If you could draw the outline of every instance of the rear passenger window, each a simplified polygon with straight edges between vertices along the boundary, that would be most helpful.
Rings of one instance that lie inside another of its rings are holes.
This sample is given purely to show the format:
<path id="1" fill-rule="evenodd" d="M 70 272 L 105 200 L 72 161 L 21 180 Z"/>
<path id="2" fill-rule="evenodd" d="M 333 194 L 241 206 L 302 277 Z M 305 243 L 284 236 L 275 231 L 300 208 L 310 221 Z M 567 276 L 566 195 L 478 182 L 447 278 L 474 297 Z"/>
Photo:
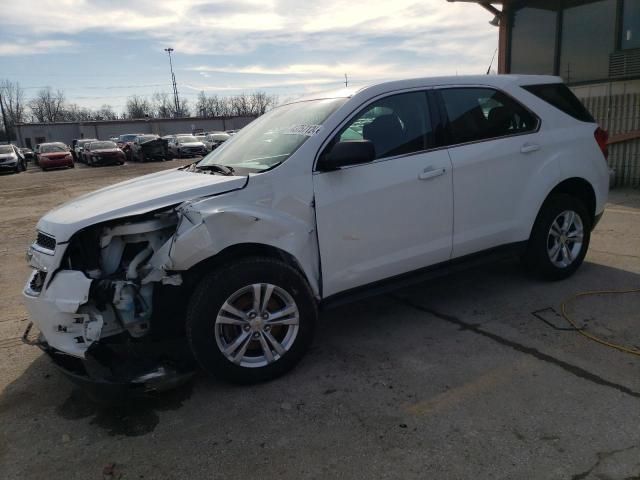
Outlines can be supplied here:
<path id="1" fill-rule="evenodd" d="M 370 140 L 375 147 L 376 159 L 419 152 L 433 146 L 431 123 L 427 107 L 426 92 L 412 92 L 387 97 L 374 102 L 363 109 L 341 132 L 338 136 L 338 141 L 363 140 Z"/>
<path id="2" fill-rule="evenodd" d="M 450 125 L 453 144 L 463 143 L 529 132 L 537 128 L 537 118 L 517 102 L 506 95 L 494 89 L 482 88 L 455 88 L 440 90 L 445 106 Z"/>
<path id="3" fill-rule="evenodd" d="M 580 101 L 566 85 L 561 83 L 547 84 L 523 86 L 523 88 L 533 94 L 567 114 L 578 120 L 585 122 L 596 123 L 593 117 Z"/>

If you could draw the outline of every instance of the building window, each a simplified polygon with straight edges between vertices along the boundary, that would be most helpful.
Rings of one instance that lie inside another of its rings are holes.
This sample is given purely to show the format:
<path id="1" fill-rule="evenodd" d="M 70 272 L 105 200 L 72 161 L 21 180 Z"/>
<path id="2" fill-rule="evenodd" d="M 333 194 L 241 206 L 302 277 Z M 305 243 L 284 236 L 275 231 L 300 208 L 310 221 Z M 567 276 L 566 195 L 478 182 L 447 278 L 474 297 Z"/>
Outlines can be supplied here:
<path id="1" fill-rule="evenodd" d="M 557 12 L 551 9 L 525 7 L 515 12 L 513 20 L 511 38 L 511 58 L 510 69 L 511 73 L 532 74 L 554 74 L 554 57 L 556 37 Z"/>
<path id="2" fill-rule="evenodd" d="M 624 0 L 623 7 L 623 20 L 621 45 L 622 49 L 627 49 L 640 48 L 640 1 L 636 0 Z"/>
<path id="3" fill-rule="evenodd" d="M 600 1 L 569 7 L 564 10 L 562 25 L 560 67 L 559 73 L 567 83 L 581 82 L 606 79 L 608 76 L 609 54 L 614 51 L 615 47 L 616 0 L 600 0 Z"/>

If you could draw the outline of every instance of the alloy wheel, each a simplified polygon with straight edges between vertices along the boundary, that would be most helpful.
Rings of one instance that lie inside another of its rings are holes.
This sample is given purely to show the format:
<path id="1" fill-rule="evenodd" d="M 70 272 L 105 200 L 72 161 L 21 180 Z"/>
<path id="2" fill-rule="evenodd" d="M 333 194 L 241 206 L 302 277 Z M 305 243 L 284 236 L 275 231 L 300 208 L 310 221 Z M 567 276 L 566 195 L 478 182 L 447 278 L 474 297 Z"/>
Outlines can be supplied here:
<path id="1" fill-rule="evenodd" d="M 557 216 L 551 224 L 547 239 L 547 252 L 550 260 L 555 267 L 561 268 L 565 268 L 572 264 L 580 254 L 583 245 L 584 233 L 584 228 L 582 220 L 579 214 L 571 210 L 565 210 Z"/>
<path id="2" fill-rule="evenodd" d="M 256 283 L 239 289 L 226 299 L 218 313 L 215 322 L 214 335 L 218 347 L 228 360 L 237 365 L 249 368 L 262 367 L 277 361 L 293 346 L 299 330 L 299 312 L 298 307 L 290 294 L 278 286 L 267 283 Z"/>

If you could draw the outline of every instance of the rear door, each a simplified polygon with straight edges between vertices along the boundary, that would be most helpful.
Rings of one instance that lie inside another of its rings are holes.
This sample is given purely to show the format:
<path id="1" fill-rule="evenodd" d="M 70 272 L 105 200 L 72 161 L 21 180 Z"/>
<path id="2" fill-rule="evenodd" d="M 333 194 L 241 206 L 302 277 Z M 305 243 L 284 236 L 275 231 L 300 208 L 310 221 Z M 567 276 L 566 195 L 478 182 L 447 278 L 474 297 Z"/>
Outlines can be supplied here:
<path id="1" fill-rule="evenodd" d="M 355 165 L 328 172 L 315 172 L 313 177 L 324 296 L 326 296 L 450 259 L 453 215 L 451 164 L 446 148 L 434 148 L 432 119 L 428 108 L 426 91 L 414 91 L 384 97 L 370 103 L 357 113 L 338 131 L 332 142 L 364 139 L 373 142 L 377 158 L 371 163 Z"/>
<path id="2" fill-rule="evenodd" d="M 449 123 L 449 153 L 453 168 L 453 189 L 455 202 L 453 241 L 453 258 L 525 239 L 520 237 L 522 230 L 518 212 L 528 182 L 541 167 L 550 153 L 545 148 L 545 140 L 539 130 L 540 121 L 535 115 L 507 94 L 489 87 L 457 87 L 438 89 L 444 111 Z"/>

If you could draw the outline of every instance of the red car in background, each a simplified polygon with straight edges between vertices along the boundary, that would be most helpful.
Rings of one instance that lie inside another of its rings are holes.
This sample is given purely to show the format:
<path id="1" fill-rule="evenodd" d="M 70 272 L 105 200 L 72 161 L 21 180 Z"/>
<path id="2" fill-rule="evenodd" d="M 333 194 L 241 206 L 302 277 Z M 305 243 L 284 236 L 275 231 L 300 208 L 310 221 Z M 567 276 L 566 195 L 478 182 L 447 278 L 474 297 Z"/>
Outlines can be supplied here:
<path id="1" fill-rule="evenodd" d="M 42 170 L 65 167 L 74 168 L 74 163 L 72 155 L 68 146 L 60 142 L 56 142 L 52 143 L 44 143 L 40 145 L 38 156 L 38 163 Z"/>

